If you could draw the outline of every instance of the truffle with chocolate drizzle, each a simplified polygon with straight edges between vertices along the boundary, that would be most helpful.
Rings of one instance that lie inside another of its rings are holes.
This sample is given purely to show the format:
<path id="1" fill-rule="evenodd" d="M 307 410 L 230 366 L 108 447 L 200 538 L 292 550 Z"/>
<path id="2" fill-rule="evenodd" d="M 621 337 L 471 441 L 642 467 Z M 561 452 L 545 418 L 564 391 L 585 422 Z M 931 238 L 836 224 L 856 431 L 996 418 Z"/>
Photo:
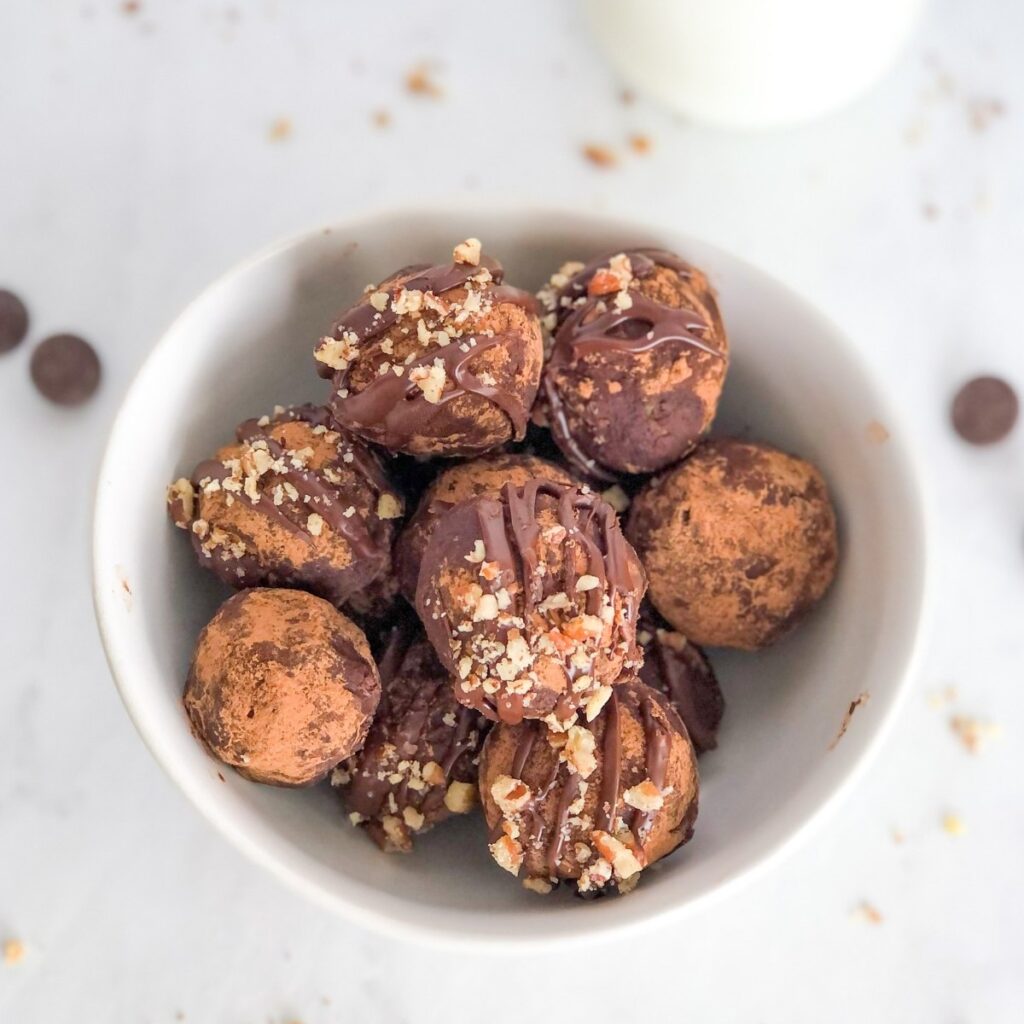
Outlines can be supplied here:
<path id="1" fill-rule="evenodd" d="M 717 745 L 717 732 L 725 711 L 725 699 L 715 674 L 703 650 L 667 624 L 646 599 L 640 611 L 638 642 L 645 657 L 638 678 L 662 694 L 684 722 L 698 755 L 714 749 Z"/>
<path id="2" fill-rule="evenodd" d="M 498 499 L 483 497 L 459 503 L 439 520 L 424 553 L 417 592 L 417 610 L 442 661 L 454 674 L 455 697 L 492 719 L 515 723 L 525 718 L 545 719 L 556 730 L 570 727 L 580 711 L 592 721 L 624 672 L 634 672 L 641 660 L 636 643 L 637 612 L 647 584 L 638 557 L 623 537 L 614 509 L 595 495 L 550 481 L 534 479 L 519 487 L 507 483 Z"/>
<path id="3" fill-rule="evenodd" d="M 503 283 L 504 270 L 496 260 L 482 254 L 479 240 L 469 239 L 455 247 L 452 265 L 404 267 L 378 286 L 369 286 L 361 301 L 344 313 L 314 349 L 319 375 L 332 379 L 331 409 L 338 422 L 358 436 L 391 450 L 416 455 L 475 455 L 523 437 L 539 383 L 543 353 L 541 330 L 533 296 Z"/>
<path id="4" fill-rule="evenodd" d="M 604 708 L 589 726 L 575 725 L 565 733 L 552 732 L 540 721 L 495 727 L 484 746 L 480 776 L 481 799 L 490 831 L 490 849 L 499 866 L 523 878 L 526 888 L 545 893 L 560 880 L 575 879 L 578 893 L 587 897 L 610 891 L 626 892 L 636 884 L 640 871 L 690 839 L 698 808 L 698 777 L 695 754 L 682 722 L 660 694 L 634 679 L 616 686 Z"/>
<path id="5" fill-rule="evenodd" d="M 381 703 L 362 749 L 333 771 L 331 781 L 339 791 L 352 823 L 362 826 L 384 851 L 411 851 L 413 837 L 453 814 L 466 814 L 476 806 L 479 751 L 490 724 L 476 712 L 459 704 L 453 696 L 450 677 L 439 663 L 434 652 L 412 616 L 393 627 L 377 660 L 382 689 Z"/>
<path id="6" fill-rule="evenodd" d="M 550 426 L 554 439 L 566 457 L 581 472 L 596 480 L 613 481 L 617 473 L 650 473 L 680 460 L 709 428 L 716 412 L 728 364 L 728 343 L 714 294 L 704 274 L 669 251 L 644 247 L 602 256 L 585 263 L 566 263 L 539 294 L 552 342 L 542 381 L 541 396 L 535 415 Z"/>
<path id="7" fill-rule="evenodd" d="M 237 443 L 225 447 L 196 467 L 190 478 L 180 478 L 167 489 L 168 512 L 176 525 L 188 532 L 199 563 L 235 589 L 262 586 L 302 588 L 339 605 L 389 569 L 395 521 L 403 514 L 402 500 L 365 444 L 340 429 L 325 408 L 306 405 L 285 409 L 278 406 L 273 415 L 243 422 L 237 430 Z"/>

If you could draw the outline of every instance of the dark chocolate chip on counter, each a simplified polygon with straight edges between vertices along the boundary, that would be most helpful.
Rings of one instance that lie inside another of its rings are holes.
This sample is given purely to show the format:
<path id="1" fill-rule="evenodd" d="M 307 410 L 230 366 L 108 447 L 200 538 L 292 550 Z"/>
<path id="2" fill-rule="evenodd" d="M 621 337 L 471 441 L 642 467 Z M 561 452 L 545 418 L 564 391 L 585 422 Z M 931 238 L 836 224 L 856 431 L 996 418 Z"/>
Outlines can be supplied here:
<path id="1" fill-rule="evenodd" d="M 0 353 L 12 350 L 23 340 L 27 333 L 29 320 L 27 310 L 23 302 L 14 294 L 0 288 Z"/>
<path id="2" fill-rule="evenodd" d="M 59 334 L 47 338 L 38 345 L 32 354 L 30 370 L 33 381 L 38 390 L 47 398 L 57 404 L 69 406 L 78 405 L 92 396 L 99 384 L 101 373 L 100 361 L 93 347 L 82 338 L 69 334 Z"/>
<path id="3" fill-rule="evenodd" d="M 989 376 L 979 376 L 965 383 L 956 394 L 952 404 L 951 417 L 954 428 L 961 438 L 972 444 L 983 445 L 998 442 L 1007 436 L 1012 429 L 1018 417 L 1019 405 L 1017 394 L 1010 384 L 1001 378 Z"/>

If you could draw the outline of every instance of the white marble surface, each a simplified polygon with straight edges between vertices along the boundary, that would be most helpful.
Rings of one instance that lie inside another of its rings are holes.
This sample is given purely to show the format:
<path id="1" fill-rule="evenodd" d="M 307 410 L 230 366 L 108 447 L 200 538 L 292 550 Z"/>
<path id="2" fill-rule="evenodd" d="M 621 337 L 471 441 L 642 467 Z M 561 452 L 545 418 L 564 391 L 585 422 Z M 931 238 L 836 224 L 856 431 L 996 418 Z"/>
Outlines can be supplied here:
<path id="1" fill-rule="evenodd" d="M 991 451 L 968 450 L 945 427 L 948 395 L 964 376 L 992 368 L 1024 387 L 1019 308 L 1024 251 L 1023 8 L 1016 0 L 937 1 L 906 59 L 869 97 L 824 122 L 769 136 L 735 136 L 690 126 L 641 101 L 623 106 L 617 84 L 581 35 L 574 6 L 522 0 L 504 12 L 460 3 L 144 2 L 134 16 L 107 0 L 5 0 L 0 8 L 0 280 L 31 303 L 34 339 L 61 327 L 85 332 L 103 352 L 103 391 L 83 410 L 54 411 L 27 384 L 28 345 L 0 358 L 5 490 L 0 519 L 6 541 L 0 594 L 0 935 L 25 942 L 23 962 L 0 968 L 0 1022 L 216 1022 L 436 1021 L 621 1020 L 636 1014 L 704 1021 L 1010 1022 L 1020 1020 L 1024 755 L 1015 746 L 1024 726 L 1024 430 Z M 202 822 L 151 761 L 118 703 L 96 637 L 88 589 L 91 484 L 106 428 L 128 380 L 164 324 L 212 276 L 273 237 L 374 204 L 465 195 L 528 198 L 666 220 L 752 259 L 801 290 L 850 332 L 913 413 L 935 511 L 935 619 L 925 663 L 890 741 L 852 798 L 802 849 L 761 880 L 706 913 L 648 939 L 561 958 L 466 959 L 380 940 L 299 901 L 240 858 Z M 999 722 L 1004 736 L 974 758 L 954 738 L 948 720 L 956 711 Z M 436 61 L 442 101 L 405 95 L 402 75 L 419 59 Z M 621 165 L 602 171 L 580 159 L 581 143 L 616 145 Z M 972 128 L 972 102 L 997 97 L 1006 113 Z M 636 131 L 651 136 L 650 156 L 629 155 L 623 140 Z M 874 925 L 851 913 L 866 899 L 884 916 Z M 960 815 L 967 832 L 953 837 L 941 826 L 947 812 Z M 927 698 L 954 685 L 957 701 L 936 709 Z M 269 126 L 288 117 L 291 137 L 271 143 Z M 375 128 L 370 114 L 390 110 L 391 127 Z"/>

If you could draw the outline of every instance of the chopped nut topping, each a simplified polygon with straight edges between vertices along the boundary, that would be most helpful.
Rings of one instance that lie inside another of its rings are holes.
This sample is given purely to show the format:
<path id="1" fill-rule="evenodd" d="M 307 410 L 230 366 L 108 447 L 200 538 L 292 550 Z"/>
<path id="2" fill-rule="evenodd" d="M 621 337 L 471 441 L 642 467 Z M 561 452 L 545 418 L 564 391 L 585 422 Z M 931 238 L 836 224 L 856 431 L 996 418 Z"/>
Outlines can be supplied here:
<path id="1" fill-rule="evenodd" d="M 308 516 L 306 525 L 310 534 L 316 537 L 321 535 L 324 525 L 324 521 L 320 515 L 316 513 L 312 513 Z"/>
<path id="2" fill-rule="evenodd" d="M 612 692 L 612 687 L 608 685 L 602 685 L 595 690 L 585 703 L 584 707 L 586 722 L 592 722 L 596 718 L 611 696 Z"/>
<path id="3" fill-rule="evenodd" d="M 454 814 L 465 814 L 472 810 L 477 801 L 477 788 L 469 782 L 453 781 L 449 785 L 445 795 L 444 802 L 447 809 Z"/>
<path id="4" fill-rule="evenodd" d="M 356 811 L 349 813 L 348 818 L 352 825 L 357 826 L 366 820 L 362 814 Z"/>
<path id="5" fill-rule="evenodd" d="M 491 785 L 491 794 L 503 814 L 511 816 L 527 805 L 532 797 L 532 793 L 529 787 L 519 779 L 514 779 L 507 775 L 499 775 Z"/>
<path id="6" fill-rule="evenodd" d="M 410 371 L 409 378 L 420 390 L 426 400 L 432 404 L 438 404 L 441 399 L 447 378 L 443 360 L 435 359 L 433 365 L 429 367 L 417 367 Z"/>
<path id="7" fill-rule="evenodd" d="M 475 238 L 469 238 L 454 247 L 453 255 L 455 263 L 465 264 L 475 266 L 479 265 L 481 256 L 482 246 L 480 240 Z"/>
<path id="8" fill-rule="evenodd" d="M 403 808 L 402 814 L 405 824 L 414 831 L 418 831 L 423 827 L 425 820 L 424 815 L 412 806 L 407 806 Z"/>
<path id="9" fill-rule="evenodd" d="M 314 351 L 315 359 L 336 370 L 345 370 L 357 353 L 356 336 L 347 331 L 341 340 L 328 336 L 323 337 Z"/>
<path id="10" fill-rule="evenodd" d="M 403 510 L 401 504 L 394 495 L 385 492 L 379 496 L 377 506 L 377 514 L 380 519 L 387 520 L 400 518 Z"/>
<path id="11" fill-rule="evenodd" d="M 428 785 L 435 786 L 443 785 L 445 781 L 445 774 L 441 765 L 435 761 L 429 761 L 423 766 L 421 774 L 423 779 Z"/>
<path id="12" fill-rule="evenodd" d="M 491 844 L 489 848 L 495 861 L 504 869 L 514 875 L 518 875 L 523 859 L 523 851 L 521 845 L 514 839 L 505 834 L 495 842 Z"/>
<path id="13" fill-rule="evenodd" d="M 483 594 L 477 603 L 472 616 L 473 622 L 488 621 L 497 619 L 499 612 L 497 600 L 494 594 Z"/>
<path id="14" fill-rule="evenodd" d="M 476 539 L 473 550 L 465 558 L 466 561 L 473 564 L 482 563 L 485 557 L 485 548 L 482 540 Z"/>
<path id="15" fill-rule="evenodd" d="M 628 805 L 644 812 L 652 812 L 661 809 L 664 804 L 664 798 L 662 793 L 649 777 L 639 784 L 625 791 L 623 795 L 624 802 Z"/>
<path id="16" fill-rule="evenodd" d="M 600 580 L 594 575 L 586 574 L 579 577 L 574 588 L 578 592 L 587 592 L 591 590 L 599 588 L 601 585 Z"/>
<path id="17" fill-rule="evenodd" d="M 642 870 L 643 864 L 634 851 L 627 846 L 621 841 L 607 832 L 599 830 L 595 830 L 592 835 L 595 846 L 602 857 L 609 861 L 617 879 L 623 879 L 628 878 Z"/>
<path id="18" fill-rule="evenodd" d="M 167 500 L 174 524 L 181 529 L 188 529 L 194 513 L 195 492 L 192 483 L 186 478 L 179 478 L 168 487 L 167 494 Z"/>
<path id="19" fill-rule="evenodd" d="M 595 752 L 596 741 L 593 732 L 581 726 L 572 726 L 567 731 L 567 740 L 564 750 L 564 755 L 568 765 L 578 773 L 584 779 L 588 778 L 597 767 Z"/>
<path id="20" fill-rule="evenodd" d="M 387 850 L 395 852 L 409 852 L 412 846 L 411 841 L 404 823 L 395 815 L 385 815 L 380 822 L 387 841 Z"/>
<path id="21" fill-rule="evenodd" d="M 522 883 L 524 888 L 533 892 L 543 895 L 550 893 L 553 887 L 552 883 L 547 879 L 540 877 L 527 877 Z"/>
<path id="22" fill-rule="evenodd" d="M 382 312 L 386 309 L 390 301 L 390 296 L 387 292 L 381 291 L 377 291 L 370 294 L 369 299 L 370 305 L 377 311 Z"/>

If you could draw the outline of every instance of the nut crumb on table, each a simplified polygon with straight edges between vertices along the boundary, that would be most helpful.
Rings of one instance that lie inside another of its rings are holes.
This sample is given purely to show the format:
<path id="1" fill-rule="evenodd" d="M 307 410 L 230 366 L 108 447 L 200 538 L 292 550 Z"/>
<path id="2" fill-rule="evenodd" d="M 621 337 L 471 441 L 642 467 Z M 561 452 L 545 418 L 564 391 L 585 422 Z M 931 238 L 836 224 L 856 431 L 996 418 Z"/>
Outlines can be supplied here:
<path id="1" fill-rule="evenodd" d="M 23 942 L 18 939 L 11 938 L 4 941 L 2 947 L 2 956 L 4 964 L 8 966 L 13 966 L 18 964 L 25 958 L 25 948 Z"/>

